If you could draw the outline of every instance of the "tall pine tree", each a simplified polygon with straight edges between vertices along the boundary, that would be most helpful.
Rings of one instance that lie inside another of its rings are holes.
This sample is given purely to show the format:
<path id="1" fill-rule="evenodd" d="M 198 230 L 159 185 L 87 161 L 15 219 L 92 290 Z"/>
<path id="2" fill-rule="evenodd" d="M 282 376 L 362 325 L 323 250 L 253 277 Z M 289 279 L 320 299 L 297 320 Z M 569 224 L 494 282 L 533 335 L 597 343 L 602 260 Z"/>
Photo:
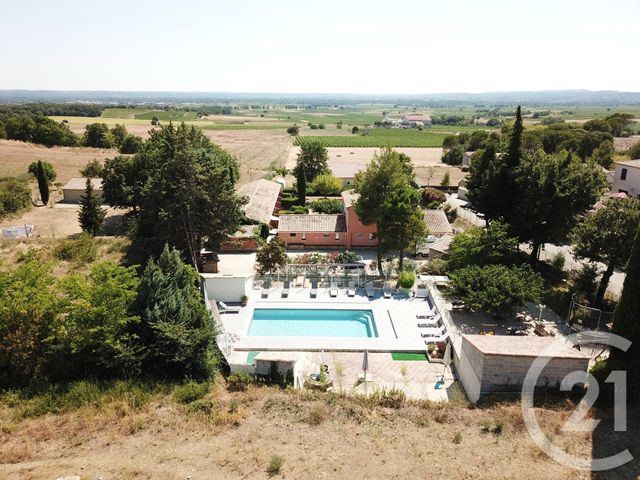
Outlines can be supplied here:
<path id="1" fill-rule="evenodd" d="M 306 203 L 306 180 L 305 167 L 302 163 L 296 171 L 296 182 L 298 197 L 298 204 L 304 206 Z"/>
<path id="2" fill-rule="evenodd" d="M 82 196 L 80 201 L 81 209 L 79 213 L 79 222 L 83 231 L 95 236 L 103 224 L 106 214 L 106 209 L 101 208 L 101 203 L 99 197 L 94 193 L 90 178 L 86 178 L 85 194 Z"/>
<path id="3" fill-rule="evenodd" d="M 46 175 L 41 161 L 38 161 L 37 166 L 37 172 L 36 176 L 41 199 L 45 207 L 48 203 L 49 199 L 49 189 L 48 180 Z"/>

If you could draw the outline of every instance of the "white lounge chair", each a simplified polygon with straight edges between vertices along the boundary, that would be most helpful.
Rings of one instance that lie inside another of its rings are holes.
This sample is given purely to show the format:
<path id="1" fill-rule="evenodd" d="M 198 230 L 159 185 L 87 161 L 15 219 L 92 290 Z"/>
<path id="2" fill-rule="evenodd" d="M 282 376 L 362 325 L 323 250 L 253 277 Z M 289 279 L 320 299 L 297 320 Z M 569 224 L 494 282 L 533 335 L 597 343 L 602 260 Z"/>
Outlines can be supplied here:
<path id="1" fill-rule="evenodd" d="M 354 297 L 356 293 L 356 289 L 355 282 L 351 281 L 348 284 L 348 286 L 347 293 L 349 297 Z"/>
<path id="2" fill-rule="evenodd" d="M 290 288 L 290 281 L 286 280 L 283 285 L 282 296 L 282 297 L 287 298 L 289 294 Z"/>
<path id="3" fill-rule="evenodd" d="M 266 298 L 268 297 L 271 286 L 270 280 L 269 282 L 268 280 L 264 282 L 262 290 L 262 298 Z"/>
<path id="4" fill-rule="evenodd" d="M 226 304 L 224 302 L 220 301 L 219 303 L 218 301 L 219 309 L 219 313 L 239 313 L 240 311 L 240 307 L 230 307 Z"/>
<path id="5" fill-rule="evenodd" d="M 425 331 L 421 331 L 421 338 L 442 337 L 446 328 L 443 324 L 442 326 L 423 329 Z"/>
<path id="6" fill-rule="evenodd" d="M 418 328 L 433 328 L 438 326 L 440 319 L 438 316 L 437 318 L 423 319 L 422 318 L 418 324 Z"/>
<path id="7" fill-rule="evenodd" d="M 388 282 L 385 282 L 383 288 L 383 297 L 386 298 L 391 298 L 392 294 L 392 291 L 390 286 Z"/>
<path id="8" fill-rule="evenodd" d="M 331 282 L 330 291 L 330 293 L 329 291 L 331 297 L 337 297 L 338 293 L 338 289 L 337 284 L 336 282 Z"/>
<path id="9" fill-rule="evenodd" d="M 311 287 L 310 294 L 311 298 L 315 298 L 317 295 L 318 282 L 316 281 L 312 281 L 311 283 Z"/>
<path id="10" fill-rule="evenodd" d="M 370 298 L 370 299 L 375 297 L 375 290 L 373 286 L 370 282 L 366 285 L 366 289 L 367 297 Z"/>
<path id="11" fill-rule="evenodd" d="M 443 336 L 437 337 L 431 337 L 427 339 L 424 340 L 425 345 L 435 344 L 447 341 L 449 336 L 446 332 Z"/>

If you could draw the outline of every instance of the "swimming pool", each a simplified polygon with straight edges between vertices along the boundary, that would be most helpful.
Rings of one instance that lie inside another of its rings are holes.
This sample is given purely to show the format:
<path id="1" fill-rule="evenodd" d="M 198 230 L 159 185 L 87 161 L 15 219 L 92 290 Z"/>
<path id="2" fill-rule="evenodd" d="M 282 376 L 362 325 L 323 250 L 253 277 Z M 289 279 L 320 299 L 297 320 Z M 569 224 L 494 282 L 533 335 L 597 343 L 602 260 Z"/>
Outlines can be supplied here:
<path id="1" fill-rule="evenodd" d="M 372 310 L 357 310 L 345 309 L 341 310 L 325 309 L 271 309 L 255 308 L 248 332 L 248 336 L 271 336 L 326 337 L 377 337 L 378 334 Z"/>

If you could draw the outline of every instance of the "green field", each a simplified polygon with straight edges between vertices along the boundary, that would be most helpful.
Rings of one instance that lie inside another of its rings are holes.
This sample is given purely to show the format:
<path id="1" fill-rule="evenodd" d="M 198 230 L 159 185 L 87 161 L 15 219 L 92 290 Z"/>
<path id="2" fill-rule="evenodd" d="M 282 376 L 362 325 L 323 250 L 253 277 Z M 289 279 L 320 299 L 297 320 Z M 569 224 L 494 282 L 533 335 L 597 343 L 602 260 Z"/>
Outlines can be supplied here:
<path id="1" fill-rule="evenodd" d="M 354 135 L 336 136 L 297 136 L 294 144 L 300 146 L 312 142 L 318 142 L 327 147 L 438 147 L 442 146 L 443 139 L 447 136 L 447 133 L 441 132 L 433 132 L 428 130 L 404 129 L 395 129 L 378 128 L 361 131 L 359 134 Z"/>

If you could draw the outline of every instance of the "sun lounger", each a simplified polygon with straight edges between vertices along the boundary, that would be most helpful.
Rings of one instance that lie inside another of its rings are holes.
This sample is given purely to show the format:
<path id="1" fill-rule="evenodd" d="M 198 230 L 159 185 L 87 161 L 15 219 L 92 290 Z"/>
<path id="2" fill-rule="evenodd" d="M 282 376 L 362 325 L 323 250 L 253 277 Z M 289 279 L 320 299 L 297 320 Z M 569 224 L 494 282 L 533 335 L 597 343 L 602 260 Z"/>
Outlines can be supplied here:
<path id="1" fill-rule="evenodd" d="M 288 280 L 284 282 L 282 293 L 282 297 L 284 297 L 284 298 L 288 297 L 290 288 L 290 280 L 289 282 Z"/>
<path id="2" fill-rule="evenodd" d="M 391 298 L 392 294 L 392 291 L 390 286 L 388 282 L 385 282 L 383 288 L 383 294 L 384 298 Z"/>
<path id="3" fill-rule="evenodd" d="M 375 290 L 373 286 L 370 283 L 366 285 L 366 289 L 367 297 L 370 298 L 370 299 L 375 297 Z"/>
<path id="4" fill-rule="evenodd" d="M 432 337 L 424 340 L 425 345 L 435 344 L 445 342 L 448 340 L 448 334 L 445 333 L 443 336 L 439 337 Z"/>
<path id="5" fill-rule="evenodd" d="M 268 297 L 271 286 L 271 285 L 270 281 L 265 281 L 263 285 L 262 292 L 262 298 L 266 298 Z"/>
<path id="6" fill-rule="evenodd" d="M 426 319 L 421 322 L 417 324 L 419 329 L 420 328 L 433 328 L 438 326 L 440 318 L 434 318 L 432 319 Z"/>
<path id="7" fill-rule="evenodd" d="M 356 292 L 355 289 L 355 282 L 351 281 L 350 281 L 348 285 L 348 289 L 347 292 L 349 297 L 354 297 Z"/>
<path id="8" fill-rule="evenodd" d="M 240 307 L 230 307 L 226 304 L 223 302 L 218 302 L 219 308 L 219 313 L 239 313 L 240 311 Z"/>
<path id="9" fill-rule="evenodd" d="M 422 332 L 421 333 L 421 337 L 423 338 L 438 337 L 444 336 L 443 335 L 445 331 L 445 326 L 443 325 L 444 326 L 427 328 Z"/>
<path id="10" fill-rule="evenodd" d="M 318 282 L 316 281 L 312 281 L 311 283 L 311 287 L 310 294 L 311 298 L 315 298 L 317 295 Z"/>
<path id="11" fill-rule="evenodd" d="M 330 291 L 330 293 L 329 291 L 331 297 L 337 297 L 338 293 L 338 289 L 337 284 L 336 282 L 331 282 Z"/>
<path id="12" fill-rule="evenodd" d="M 430 314 L 416 314 L 416 318 L 419 319 L 432 319 L 436 316 L 432 313 L 428 313 Z"/>

